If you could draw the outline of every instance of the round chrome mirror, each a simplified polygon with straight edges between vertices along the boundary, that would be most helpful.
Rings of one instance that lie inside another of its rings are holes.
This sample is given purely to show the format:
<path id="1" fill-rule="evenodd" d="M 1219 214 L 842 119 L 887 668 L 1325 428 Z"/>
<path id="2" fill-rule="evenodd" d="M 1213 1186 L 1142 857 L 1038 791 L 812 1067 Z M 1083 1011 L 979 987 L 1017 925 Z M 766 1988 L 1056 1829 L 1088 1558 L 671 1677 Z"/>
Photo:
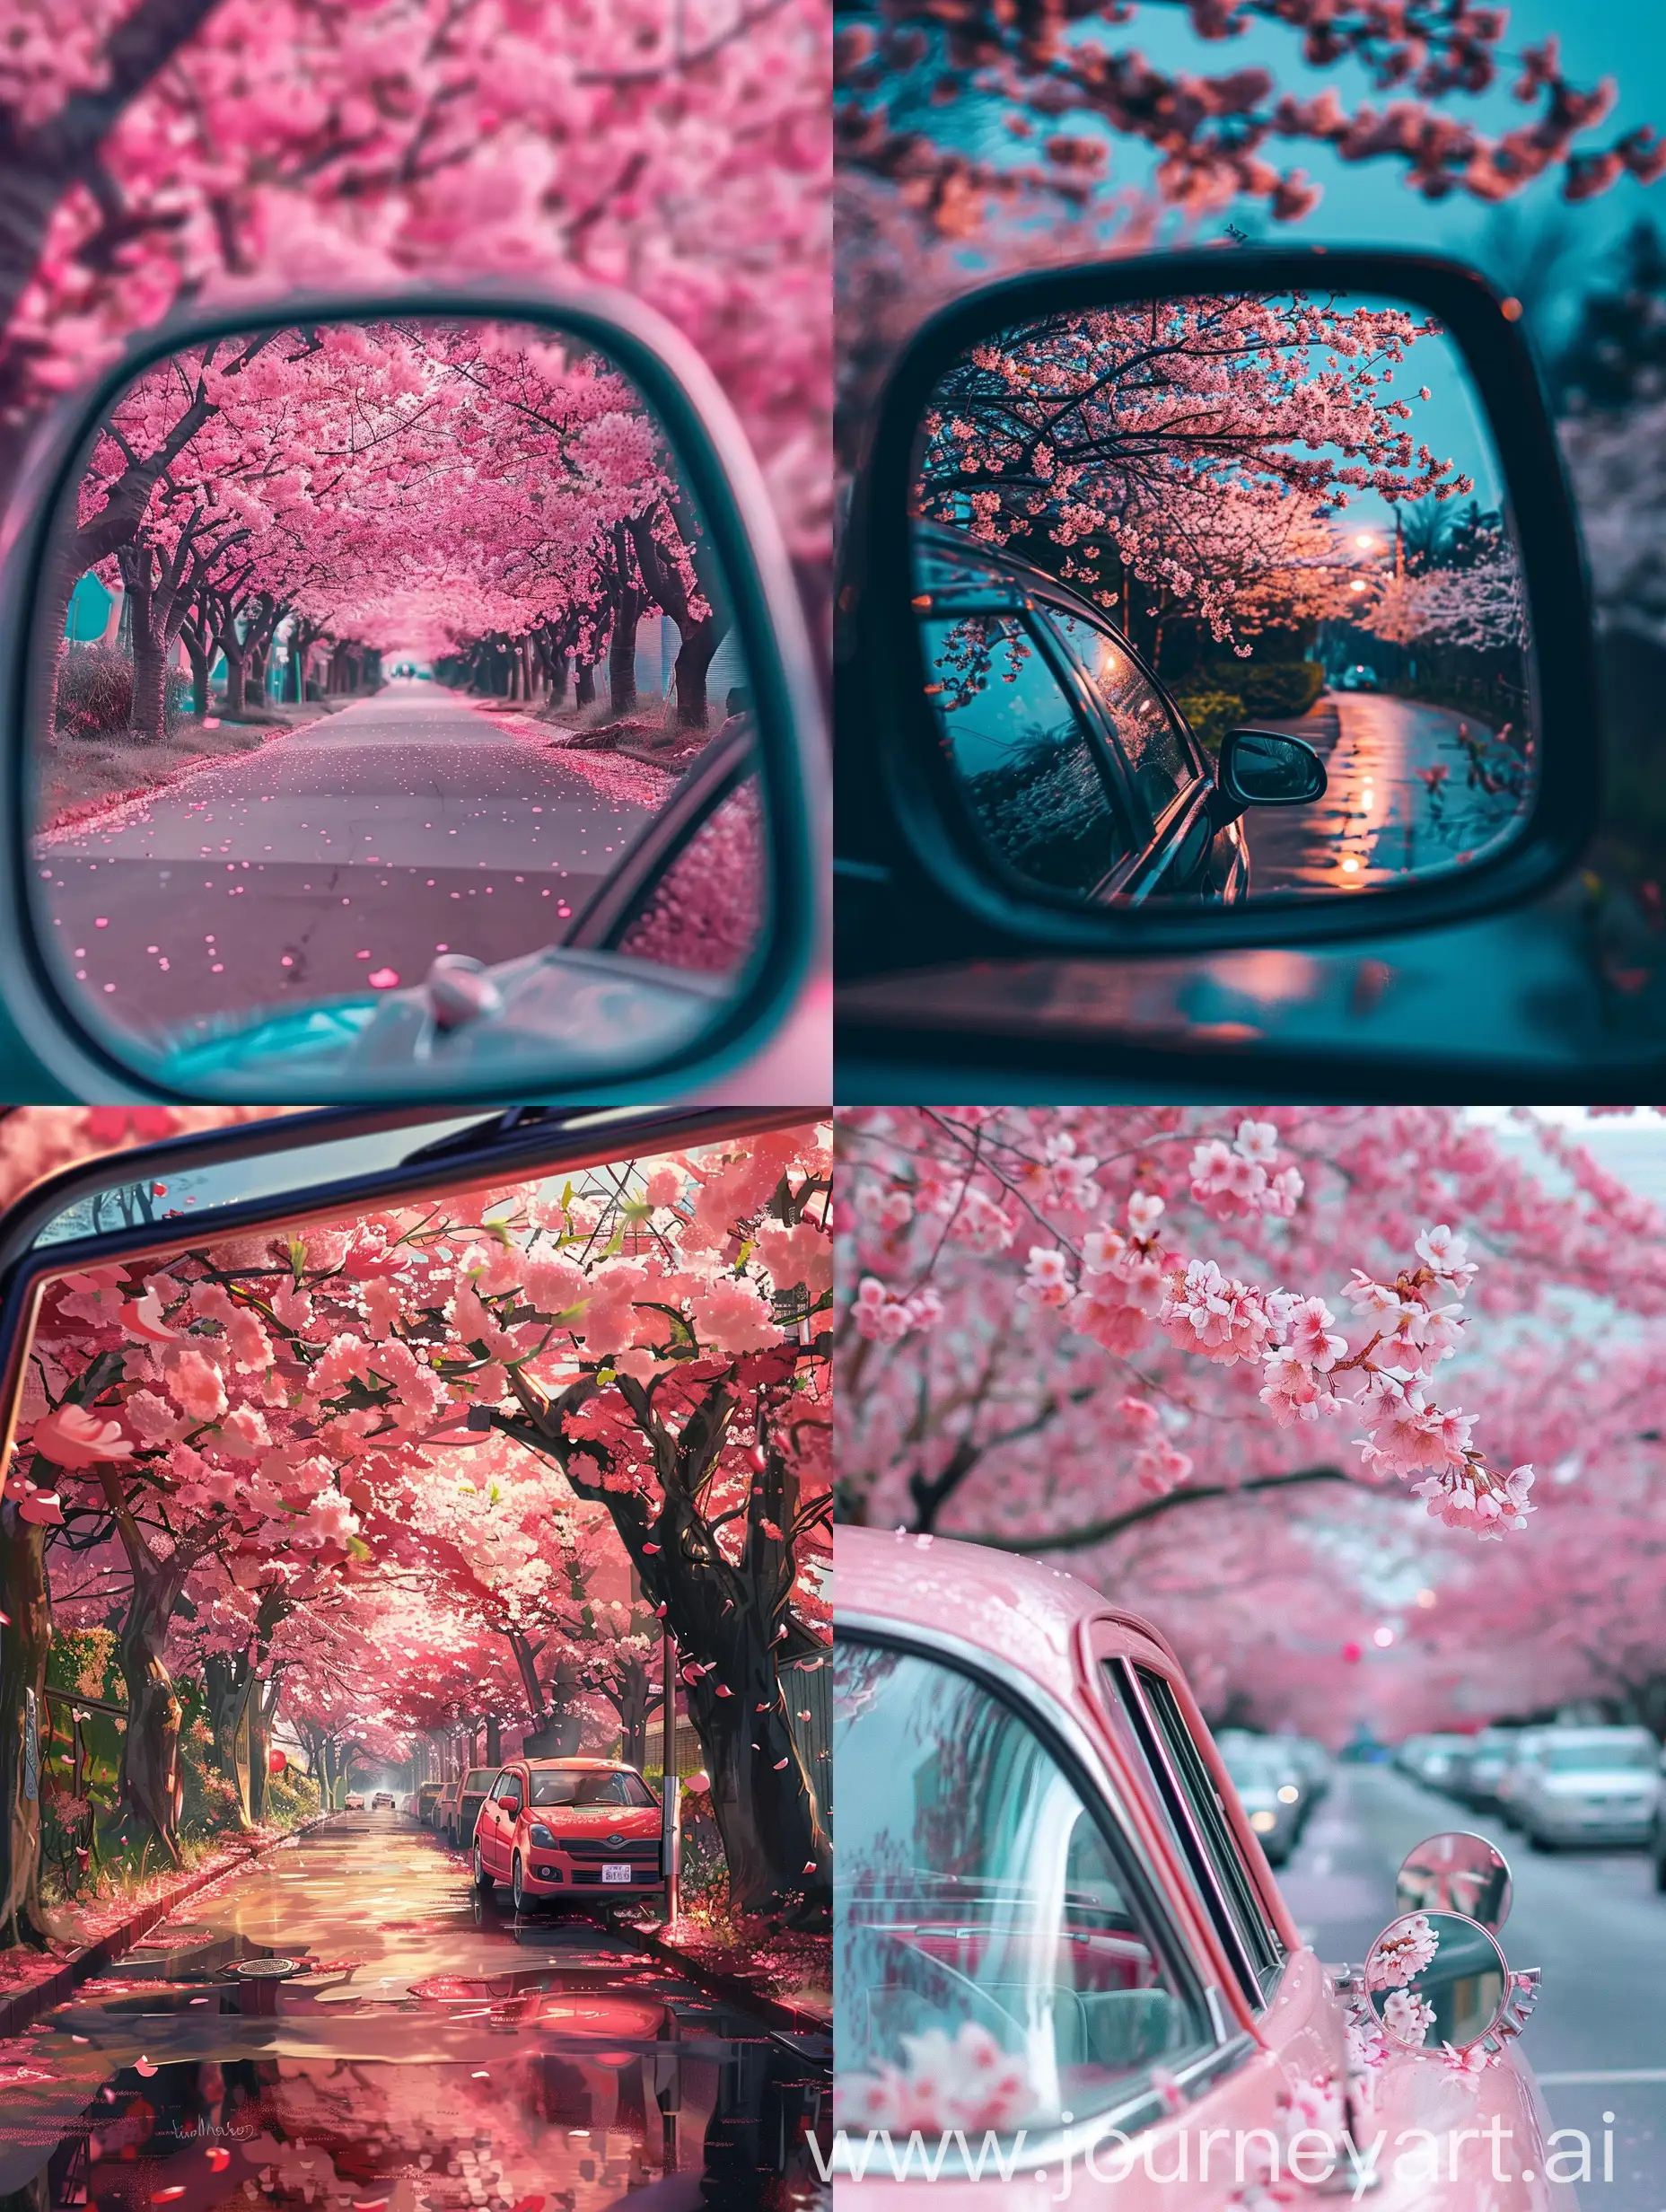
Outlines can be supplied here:
<path id="1" fill-rule="evenodd" d="M 1459 1913 L 1436 1910 L 1403 1915 L 1381 1932 L 1369 1953 L 1365 1972 L 1366 1993 L 1375 2016 L 1390 2041 L 1403 2048 L 1434 2051 L 1447 2045 L 1461 2051 L 1485 2041 L 1499 2026 L 1511 1989 L 1510 1971 L 1494 1935 L 1477 1922 Z"/>
<path id="2" fill-rule="evenodd" d="M 1397 1904 L 1401 1913 L 1447 1911 L 1461 1914 L 1495 1934 L 1509 1916 L 1513 1887 L 1508 1861 L 1485 1837 L 1467 1831 L 1445 1831 L 1425 1839 L 1407 1854 L 1397 1874 Z"/>

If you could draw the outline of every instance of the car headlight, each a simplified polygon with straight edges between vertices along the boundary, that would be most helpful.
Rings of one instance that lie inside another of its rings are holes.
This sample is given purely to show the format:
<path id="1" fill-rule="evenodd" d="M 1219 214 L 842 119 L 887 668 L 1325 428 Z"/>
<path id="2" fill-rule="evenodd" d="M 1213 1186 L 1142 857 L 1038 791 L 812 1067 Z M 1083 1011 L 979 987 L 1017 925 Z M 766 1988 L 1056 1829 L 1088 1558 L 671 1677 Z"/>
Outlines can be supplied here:
<path id="1" fill-rule="evenodd" d="M 529 1830 L 530 1839 L 535 1844 L 552 1848 L 557 1848 L 557 1840 L 553 1833 L 542 1823 L 533 1821 Z"/>
<path id="2" fill-rule="evenodd" d="M 1300 1792 L 1294 1786 L 1287 1784 L 1279 1787 L 1276 1794 L 1280 1804 L 1292 1804 L 1298 1801 Z"/>
<path id="3" fill-rule="evenodd" d="M 1257 1833 L 1264 1834 L 1273 1831 L 1278 1825 L 1277 1815 L 1269 1809 L 1263 1808 L 1256 1811 L 1250 1815 L 1250 1824 Z"/>

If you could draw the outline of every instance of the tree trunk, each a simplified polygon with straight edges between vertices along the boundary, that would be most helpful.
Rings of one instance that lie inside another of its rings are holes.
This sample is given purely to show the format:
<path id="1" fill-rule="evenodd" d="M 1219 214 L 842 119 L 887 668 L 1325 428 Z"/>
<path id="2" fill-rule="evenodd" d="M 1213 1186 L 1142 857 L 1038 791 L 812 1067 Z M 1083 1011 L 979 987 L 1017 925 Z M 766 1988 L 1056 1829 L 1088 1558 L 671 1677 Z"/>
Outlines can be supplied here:
<path id="1" fill-rule="evenodd" d="M 179 1865 L 178 1812 L 180 1792 L 179 1750 L 181 1708 L 162 1655 L 171 1615 L 185 1574 L 171 1563 L 160 1570 L 135 1571 L 133 1593 L 118 1641 L 120 1664 L 127 1690 L 128 1718 L 123 1742 L 119 1785 L 120 1802 L 150 1828 L 173 1864 Z"/>
<path id="2" fill-rule="evenodd" d="M 580 662 L 577 668 L 574 703 L 577 707 L 583 708 L 593 704 L 595 698 L 594 663 Z"/>
<path id="3" fill-rule="evenodd" d="M 635 712 L 637 701 L 636 677 L 636 638 L 641 603 L 640 594 L 634 586 L 620 588 L 616 606 L 609 652 L 609 671 L 611 710 L 616 718 Z"/>
<path id="4" fill-rule="evenodd" d="M 222 713 L 228 718 L 238 717 L 244 712 L 246 694 L 246 662 L 242 645 L 229 630 L 222 636 L 220 642 L 225 663 L 225 696 Z"/>
<path id="5" fill-rule="evenodd" d="M 21 1521 L 15 1502 L 0 1503 L 0 1607 L 10 1625 L 0 1626 L 0 1949 L 18 1944 L 42 1945 L 49 1932 L 39 1894 L 39 1812 L 38 1766 L 31 1787 L 26 1762 L 31 1734 L 37 1747 L 45 1709 L 46 1669 L 51 1627 L 43 1526 Z"/>
<path id="6" fill-rule="evenodd" d="M 190 662 L 192 676 L 193 712 L 198 717 L 205 717 L 209 711 L 211 657 L 207 651 L 192 644 L 188 637 L 187 649 Z"/>
<path id="7" fill-rule="evenodd" d="M 247 1656 L 210 1652 L 204 1655 L 203 1665 L 210 1725 L 213 1734 L 215 1766 L 219 1773 L 232 1785 L 237 1797 L 240 1827 L 250 1826 L 248 1795 L 237 1747 L 243 1686 L 247 1679 Z"/>
<path id="8" fill-rule="evenodd" d="M 497 1716 L 488 1716 L 486 1724 L 486 1764 L 495 1768 L 502 1764 L 501 1726 Z"/>
<path id="9" fill-rule="evenodd" d="M 707 672 L 721 639 L 715 621 L 707 619 L 685 626 L 672 673 L 678 702 L 678 724 L 680 729 L 703 730 L 708 722 Z"/>

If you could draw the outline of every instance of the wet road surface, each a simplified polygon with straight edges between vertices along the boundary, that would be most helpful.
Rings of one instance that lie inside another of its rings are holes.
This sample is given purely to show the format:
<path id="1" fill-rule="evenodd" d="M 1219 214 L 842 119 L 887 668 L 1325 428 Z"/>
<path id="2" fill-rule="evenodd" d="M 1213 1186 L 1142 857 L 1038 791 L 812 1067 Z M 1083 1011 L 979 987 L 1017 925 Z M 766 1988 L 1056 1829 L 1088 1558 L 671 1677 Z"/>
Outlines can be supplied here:
<path id="1" fill-rule="evenodd" d="M 564 766 L 545 748 L 501 730 L 459 697 L 428 682 L 404 680 L 226 765 L 197 770 L 152 798 L 45 839 L 37 848 L 34 882 L 62 961 L 62 977 L 129 1030 L 176 1031 L 221 1014 L 419 981 L 441 949 L 495 962 L 558 941 L 653 809 L 661 780 L 632 762 Z"/>
<path id="2" fill-rule="evenodd" d="M 1647 1853 L 1592 1850 L 1539 1856 L 1495 1813 L 1477 1812 L 1382 1767 L 1341 1767 L 1277 1881 L 1299 1927 L 1328 1962 L 1363 1962 L 1373 1936 L 1393 1918 L 1394 1871 L 1413 1843 L 1446 1828 L 1486 1835 L 1503 1851 L 1512 1868 L 1515 1897 L 1499 1939 L 1512 1965 L 1543 1969 L 1542 1993 L 1518 2048 L 1540 2081 L 1554 2128 L 1583 2130 L 1595 2148 L 1592 2179 L 1578 2193 L 1588 2212 L 1662 2212 L 1666 2206 L 1666 1896 L 1656 1892 Z M 1613 2114 L 1613 2180 L 1600 2179 L 1604 2113 Z"/>
<path id="3" fill-rule="evenodd" d="M 1251 895 L 1277 891 L 1335 893 L 1381 885 L 1483 849 L 1508 828 L 1518 803 L 1503 792 L 1492 797 L 1469 786 L 1470 757 L 1462 740 L 1491 737 L 1490 727 L 1475 717 L 1384 694 L 1329 694 L 1341 723 L 1338 738 L 1326 759 L 1328 789 L 1318 802 L 1305 807 L 1250 809 L 1243 820 L 1251 854 Z"/>
<path id="4" fill-rule="evenodd" d="M 550 1913 L 517 1920 L 499 1892 L 483 1901 L 470 1889 L 464 1864 L 406 1814 L 341 1814 L 186 1901 L 177 1917 L 0 2054 L 0 2205 L 151 2212 L 584 2212 L 627 2203 L 645 2212 L 826 2206 L 804 2137 L 825 2093 L 830 2047 L 823 2038 L 786 2035 L 682 1979 L 603 1920 Z"/>

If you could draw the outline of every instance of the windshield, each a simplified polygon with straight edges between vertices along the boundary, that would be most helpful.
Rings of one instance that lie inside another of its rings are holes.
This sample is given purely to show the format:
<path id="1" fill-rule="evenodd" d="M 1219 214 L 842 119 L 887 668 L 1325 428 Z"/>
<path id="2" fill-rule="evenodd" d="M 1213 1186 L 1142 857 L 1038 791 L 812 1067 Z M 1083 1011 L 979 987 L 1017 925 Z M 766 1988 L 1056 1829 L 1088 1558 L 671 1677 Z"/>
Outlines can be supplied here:
<path id="1" fill-rule="evenodd" d="M 1197 2006 L 1172 1976 L 1108 1831 L 1025 1717 L 974 1681 L 934 1659 L 836 1639 L 834 1742 L 843 1825 L 836 1863 L 836 2047 L 838 2052 L 837 2125 L 858 2124 L 899 2073 L 907 2085 L 908 2125 L 1029 2129 L 1134 2102 L 1151 2090 L 1153 2066 L 1209 2043 Z M 949 2085 L 931 2071 L 931 2050 L 943 2034 L 964 2054 L 977 2078 Z"/>
<path id="2" fill-rule="evenodd" d="M 489 1790 L 498 1770 L 495 1769 L 470 1769 L 463 1781 L 463 1794 L 483 1795 Z"/>
<path id="3" fill-rule="evenodd" d="M 1222 1748 L 1223 1760 L 1235 1786 L 1241 1789 L 1273 1789 L 1288 1775 L 1291 1762 L 1256 1746 L 1232 1744 Z"/>
<path id="4" fill-rule="evenodd" d="M 648 1806 L 657 1802 L 639 1775 L 625 1771 L 605 1772 L 534 1769 L 531 1774 L 531 1804 L 547 1806 L 580 1806 L 610 1804 Z"/>
<path id="5" fill-rule="evenodd" d="M 1655 1745 L 1635 1740 L 1592 1740 L 1549 1745 L 1539 1755 L 1549 1771 L 1562 1773 L 1587 1773 L 1622 1770 L 1646 1770 L 1655 1763 Z"/>

